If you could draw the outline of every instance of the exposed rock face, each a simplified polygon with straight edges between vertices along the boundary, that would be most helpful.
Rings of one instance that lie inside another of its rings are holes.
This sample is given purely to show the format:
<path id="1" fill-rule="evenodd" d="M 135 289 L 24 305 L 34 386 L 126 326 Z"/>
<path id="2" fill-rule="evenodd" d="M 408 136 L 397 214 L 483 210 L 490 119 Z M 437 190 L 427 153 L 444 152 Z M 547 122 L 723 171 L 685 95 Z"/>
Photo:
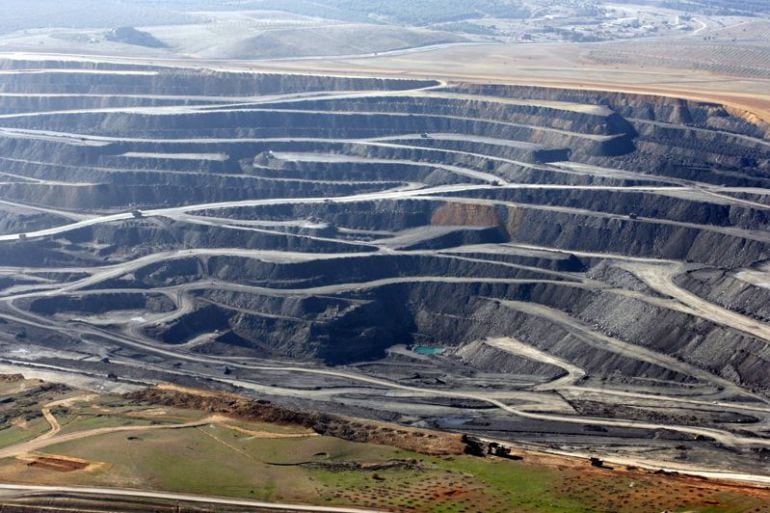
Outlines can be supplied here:
<path id="1" fill-rule="evenodd" d="M 495 207 L 488 205 L 483 205 L 448 203 L 435 210 L 431 218 L 431 224 L 439 226 L 473 226 L 486 227 L 499 225 L 501 221 L 498 216 Z"/>
<path id="2" fill-rule="evenodd" d="M 762 273 L 754 274 L 751 270 L 737 271 L 729 271 L 723 268 L 719 269 L 706 267 L 697 269 L 678 275 L 675 280 L 678 285 L 699 296 L 732 311 L 751 317 L 764 322 L 770 322 L 770 290 L 767 283 L 761 281 Z M 761 270 L 767 265 L 759 265 Z"/>
<path id="3" fill-rule="evenodd" d="M 750 115 L 713 104 L 678 99 L 602 92 L 362 78 L 240 73 L 92 63 L 4 61 L 0 93 L 1 235 L 0 317 L 10 342 L 33 339 L 80 354 L 116 355 L 173 372 L 174 379 L 217 380 L 226 366 L 229 380 L 296 399 L 342 404 L 371 415 L 446 426 L 464 425 L 456 409 L 472 410 L 492 434 L 560 432 L 581 414 L 569 401 L 597 412 L 630 412 L 615 403 L 628 400 L 643 410 L 663 397 L 699 410 L 724 406 L 743 419 L 741 408 L 764 401 L 770 389 L 770 329 L 768 325 L 770 156 L 766 125 Z M 306 366 L 351 365 L 355 372 L 395 380 L 355 382 L 343 381 L 334 393 L 302 374 Z M 503 410 L 484 393 L 491 390 L 529 409 L 524 417 L 538 426 L 502 424 L 483 409 Z M 425 396 L 420 387 L 473 392 L 460 397 Z M 610 424 L 606 437 L 625 437 L 633 426 Z M 268 371 L 252 359 L 282 361 Z M 659 433 L 640 429 L 633 436 L 656 438 Z M 142 365 L 120 368 L 135 378 Z M 694 437 L 700 433 L 681 428 L 675 436 Z M 698 414 L 709 425 L 724 417 Z M 275 376 L 289 359 L 291 371 Z"/>

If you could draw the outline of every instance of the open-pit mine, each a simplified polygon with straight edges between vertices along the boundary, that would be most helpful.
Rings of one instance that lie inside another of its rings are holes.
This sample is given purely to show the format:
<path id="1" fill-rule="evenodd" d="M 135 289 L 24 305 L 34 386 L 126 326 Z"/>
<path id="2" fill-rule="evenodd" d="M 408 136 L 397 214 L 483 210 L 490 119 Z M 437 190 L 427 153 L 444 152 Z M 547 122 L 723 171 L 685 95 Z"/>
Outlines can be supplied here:
<path id="1" fill-rule="evenodd" d="M 297 411 L 320 412 L 460 434 L 471 449 L 503 446 L 562 457 L 594 458 L 594 467 L 614 466 L 770 485 L 770 125 L 741 108 L 691 99 L 628 93 L 410 78 L 275 73 L 88 59 L 6 55 L 0 62 L 0 369 L 103 393 L 124 394 L 161 383 L 241 394 Z"/>

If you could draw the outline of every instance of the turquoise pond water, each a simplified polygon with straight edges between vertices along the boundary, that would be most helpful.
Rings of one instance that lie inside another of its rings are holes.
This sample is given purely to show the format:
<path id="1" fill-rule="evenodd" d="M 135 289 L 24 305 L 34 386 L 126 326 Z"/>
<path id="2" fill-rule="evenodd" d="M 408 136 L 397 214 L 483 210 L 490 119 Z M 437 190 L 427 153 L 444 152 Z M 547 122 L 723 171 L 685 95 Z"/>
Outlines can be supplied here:
<path id="1" fill-rule="evenodd" d="M 437 355 L 442 354 L 445 350 L 445 348 L 434 347 L 424 346 L 417 346 L 412 350 L 416 353 L 424 355 Z"/>

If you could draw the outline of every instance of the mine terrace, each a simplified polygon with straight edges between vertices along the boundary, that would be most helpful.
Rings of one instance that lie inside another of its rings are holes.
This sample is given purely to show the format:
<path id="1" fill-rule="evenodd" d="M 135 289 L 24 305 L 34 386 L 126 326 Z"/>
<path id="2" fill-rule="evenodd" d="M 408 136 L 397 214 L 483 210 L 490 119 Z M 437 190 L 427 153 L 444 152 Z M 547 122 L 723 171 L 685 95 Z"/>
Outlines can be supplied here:
<path id="1" fill-rule="evenodd" d="M 27 60 L 23 56 L 0 61 L 0 309 L 2 365 L 115 392 L 163 382 L 240 392 L 294 408 L 327 411 L 415 427 L 434 428 L 541 449 L 714 476 L 767 482 L 768 461 L 770 302 L 769 161 L 768 126 L 746 112 L 714 103 L 638 94 L 431 80 L 222 71 L 71 59 Z"/>

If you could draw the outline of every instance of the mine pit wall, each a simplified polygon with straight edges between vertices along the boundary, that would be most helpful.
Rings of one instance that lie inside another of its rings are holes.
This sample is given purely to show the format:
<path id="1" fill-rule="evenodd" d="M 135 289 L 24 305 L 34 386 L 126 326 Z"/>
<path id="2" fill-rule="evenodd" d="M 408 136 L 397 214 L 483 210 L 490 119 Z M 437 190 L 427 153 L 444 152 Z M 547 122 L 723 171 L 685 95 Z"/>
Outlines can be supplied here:
<path id="1" fill-rule="evenodd" d="M 44 213 L 21 213 L 0 209 L 0 234 L 7 234 L 22 233 L 44 229 L 59 225 L 66 224 L 69 220 L 63 217 L 52 214 Z"/>
<path id="2" fill-rule="evenodd" d="M 491 96 L 548 100 L 572 102 L 590 105 L 604 105 L 610 108 L 625 119 L 637 119 L 715 129 L 762 138 L 767 134 L 767 125 L 757 117 L 748 114 L 744 111 L 718 104 L 663 96 L 618 92 L 551 88 L 528 86 L 485 85 L 461 84 L 455 88 L 458 92 Z"/>
<path id="3" fill-rule="evenodd" d="M 553 148 L 569 148 L 577 155 L 619 156 L 634 150 L 633 135 L 626 134 L 597 138 L 577 133 L 557 131 L 524 125 L 514 125 L 490 120 L 438 116 L 434 115 L 419 116 L 385 113 L 352 113 L 300 111 L 252 110 L 247 111 L 203 112 L 154 116 L 136 113 L 104 112 L 50 114 L 4 119 L 4 126 L 23 129 L 56 131 L 61 132 L 75 131 L 82 134 L 116 137 L 161 138 L 179 137 L 260 138 L 324 138 L 333 139 L 379 137 L 409 133 L 439 132 L 468 133 L 503 139 L 523 140 Z"/>
<path id="4" fill-rule="evenodd" d="M 161 313 L 174 311 L 174 303 L 164 295 L 156 293 L 141 294 L 133 293 L 110 293 L 106 294 L 79 296 L 70 296 L 51 298 L 43 298 L 32 301 L 29 308 L 32 312 L 49 315 L 66 312 L 98 314 L 119 310 L 139 310 L 151 313 Z"/>
<path id="5" fill-rule="evenodd" d="M 593 216 L 524 208 L 518 207 L 516 211 L 519 218 L 515 232 L 511 232 L 511 239 L 516 242 L 553 247 L 564 250 L 622 254 L 634 256 L 684 260 L 736 267 L 747 265 L 770 257 L 770 246 L 765 242 L 688 227 L 656 224 L 618 218 L 604 218 Z"/>
<path id="6" fill-rule="evenodd" d="M 71 59 L 63 58 L 59 59 L 42 57 L 31 59 L 27 58 L 10 58 L 8 57 L 0 59 L 0 70 L 28 70 L 51 69 L 57 70 L 61 69 L 92 70 L 103 70 L 107 71 L 114 70 L 153 71 L 170 68 L 167 68 L 149 65 L 112 62 L 101 62 L 97 60 L 83 60 L 75 58 Z"/>
<path id="7" fill-rule="evenodd" d="M 417 143 L 430 148 L 443 149 L 488 155 L 498 158 L 514 160 L 529 163 L 541 163 L 566 161 L 570 160 L 572 152 L 571 148 L 558 148 L 550 149 L 542 148 L 530 149 L 488 144 L 472 143 L 468 141 L 445 141 L 431 139 Z"/>
<path id="8" fill-rule="evenodd" d="M 464 183 L 464 178 L 450 172 L 436 168 L 427 163 L 351 162 L 302 162 L 282 161 L 268 167 L 256 166 L 248 170 L 249 174 L 269 178 L 276 176 L 284 178 L 305 179 L 309 177 L 318 180 L 325 180 L 338 182 L 351 181 L 388 181 L 436 183 Z"/>
<path id="9" fill-rule="evenodd" d="M 536 269 L 509 268 L 491 263 L 445 258 L 440 256 L 400 254 L 396 255 L 372 255 L 365 257 L 341 257 L 300 263 L 277 263 L 232 256 L 191 257 L 150 264 L 134 272 L 131 279 L 125 278 L 121 280 L 126 288 L 155 288 L 194 282 L 203 279 L 214 279 L 229 283 L 237 282 L 243 286 L 266 287 L 273 291 L 302 289 L 354 283 L 363 283 L 385 279 L 402 277 L 406 279 L 423 277 L 470 276 L 478 278 L 507 279 L 559 280 L 563 278 L 548 275 Z"/>
<path id="10" fill-rule="evenodd" d="M 269 151 L 342 153 L 358 157 L 422 161 L 413 166 L 416 179 L 438 184 L 460 182 L 449 171 L 432 169 L 430 164 L 448 163 L 531 183 L 631 183 L 624 179 L 570 175 L 468 154 L 476 152 L 527 162 L 567 157 L 575 161 L 713 183 L 768 185 L 769 152 L 765 144 L 739 134 L 763 138 L 766 131 L 753 117 L 711 104 L 650 96 L 519 87 L 462 85 L 455 91 L 609 106 L 613 113 L 600 115 L 534 106 L 493 105 L 490 101 L 430 98 L 327 101 L 314 100 L 262 106 L 261 112 L 242 109 L 156 116 L 133 113 L 52 114 L 4 119 L 3 125 L 42 130 L 64 130 L 120 137 L 322 137 L 345 138 L 446 132 L 465 133 L 537 144 L 543 149 L 529 152 L 470 141 L 407 140 L 408 149 L 338 141 L 211 142 L 127 141 L 92 147 L 77 136 L 66 143 L 1 135 L 0 156 L 35 161 L 54 154 L 58 164 L 4 161 L 17 173 L 35 178 L 96 182 L 67 189 L 52 184 L 0 186 L 0 197 L 68 208 L 125 208 L 128 204 L 149 205 L 195 203 L 250 198 L 346 195 L 370 190 L 363 184 L 280 185 L 268 176 L 285 171 L 301 179 L 312 165 L 319 177 L 355 176 L 359 163 L 283 163 L 253 167 L 254 156 Z M 194 291 L 195 310 L 147 334 L 170 344 L 186 342 L 216 327 L 224 333 L 202 351 L 240 351 L 244 354 L 319 359 L 333 365 L 381 357 L 389 346 L 420 341 L 457 346 L 495 336 L 511 336 L 559 356 L 595 375 L 606 375 L 616 368 L 625 380 L 636 376 L 693 385 L 698 380 L 639 358 L 609 351 L 602 334 L 665 354 L 765 393 L 770 389 L 766 343 L 706 320 L 574 283 L 569 279 L 535 271 L 428 257 L 374 257 L 283 265 L 220 257 L 163 262 L 101 284 L 97 288 L 151 288 L 190 283 L 208 277 L 274 288 L 273 295 L 293 289 L 399 277 L 405 282 L 298 300 L 219 290 Z M 767 211 L 652 194 L 489 189 L 460 198 L 270 206 L 201 212 L 231 218 L 285 220 L 314 218 L 336 227 L 395 232 L 427 226 L 457 229 L 406 247 L 419 249 L 510 241 L 565 250 L 684 260 L 740 268 L 769 258 L 767 242 L 718 228 L 760 229 L 767 224 Z M 293 237 L 291 233 L 260 233 L 153 218 L 100 225 L 63 234 L 57 240 L 10 243 L 0 253 L 0 265 L 92 265 L 178 247 L 275 249 L 284 251 L 373 253 L 376 246 Z M 72 93 L 127 94 L 159 87 L 171 93 L 243 95 L 332 90 L 399 90 L 428 86 L 434 82 L 189 72 L 149 69 L 158 75 L 20 75 L 3 82 L 0 91 L 58 91 L 63 78 Z M 678 284 L 729 308 L 765 319 L 765 305 L 747 302 L 747 295 L 765 298 L 729 277 L 691 275 L 677 277 Z M 192 152 L 227 153 L 227 162 L 198 164 L 206 179 L 190 174 L 190 163 L 164 158 L 160 174 L 149 169 L 156 160 L 120 157 L 124 152 Z M 599 259 L 479 256 L 553 270 L 584 271 Z M 499 300 L 520 301 L 566 313 L 586 325 L 588 333 L 564 325 L 558 317 L 505 307 Z M 498 361 L 507 368 L 520 368 L 489 347 L 475 342 L 466 356 L 482 369 Z M 596 268 L 591 271 L 633 290 L 660 297 L 622 271 Z M 55 249 L 59 241 L 76 245 L 105 244 L 90 260 Z M 124 294 L 104 298 L 104 309 L 140 306 L 146 298 Z M 409 282 L 410 277 L 468 276 L 468 283 Z M 35 305 L 42 312 L 82 307 L 68 299 Z M 261 177 L 254 181 L 216 174 L 241 170 Z M 409 176 L 404 172 L 378 187 L 392 187 Z M 500 279 L 530 279 L 530 284 L 490 283 Z M 716 298 L 700 282 L 725 293 Z M 382 180 L 388 172 L 376 169 L 371 175 Z M 480 184 L 482 179 L 462 177 L 463 183 Z M 111 173 L 101 167 L 119 166 L 121 173 Z M 114 107 L 125 99 L 101 100 Z M 100 297 L 83 300 L 83 309 Z M 291 112 L 298 107 L 321 112 Z"/>
<path id="11" fill-rule="evenodd" d="M 102 210 L 115 209 L 124 211 L 132 205 L 143 207 L 157 207 L 190 204 L 202 204 L 214 202 L 280 197 L 288 198 L 325 197 L 344 196 L 382 190 L 376 185 L 363 183 L 339 184 L 311 184 L 307 183 L 248 180 L 230 177 L 219 181 L 219 187 L 213 187 L 209 190 L 192 182 L 182 186 L 173 185 L 173 180 L 166 180 L 166 183 L 150 183 L 126 188 L 124 183 L 87 185 L 76 187 L 54 184 L 0 184 L 0 195 L 10 200 L 25 203 L 41 203 L 48 206 L 68 210 L 79 208 Z M 401 182 L 392 182 L 392 187 L 400 186 Z"/>
<path id="12" fill-rule="evenodd" d="M 767 393 L 770 388 L 770 381 L 764 371 L 770 358 L 765 343 L 746 334 L 714 324 L 706 320 L 654 306 L 635 299 L 568 286 L 549 284 L 522 285 L 421 283 L 407 286 L 387 286 L 374 291 L 378 300 L 396 304 L 414 304 L 418 297 L 423 303 L 410 312 L 416 328 L 414 335 L 423 343 L 458 345 L 491 337 L 511 336 L 571 362 L 590 374 L 605 375 L 616 369 L 629 378 L 633 376 L 692 383 L 691 377 L 636 358 L 603 350 L 607 343 L 600 340 L 590 344 L 573 335 L 559 323 L 544 317 L 515 311 L 496 303 L 495 298 L 541 304 L 567 313 L 589 326 L 597 325 L 599 333 L 608 334 L 626 342 L 666 354 L 743 385 Z M 447 304 L 447 298 L 470 298 L 469 302 Z"/>
<path id="13" fill-rule="evenodd" d="M 497 300 L 524 301 L 564 312 L 601 333 L 681 360 L 760 391 L 770 390 L 770 382 L 763 370 L 767 365 L 766 344 L 748 335 L 715 324 L 704 319 L 658 307 L 639 300 L 571 284 L 537 283 L 518 285 L 483 283 L 484 278 L 478 278 L 479 283 L 406 283 L 382 286 L 353 295 L 360 303 L 341 310 L 324 310 L 320 317 L 318 309 L 306 319 L 313 323 L 287 320 L 276 322 L 259 317 L 207 308 L 196 311 L 158 336 L 167 341 L 190 340 L 200 322 L 210 328 L 213 318 L 220 329 L 232 328 L 242 340 L 260 340 L 273 354 L 298 358 L 319 358 L 332 365 L 381 357 L 390 345 L 418 340 L 458 346 L 469 341 L 502 336 L 512 336 L 572 362 L 590 373 L 600 375 L 614 367 L 627 376 L 687 382 L 692 378 L 633 357 L 605 351 L 606 342 L 586 343 L 584 337 L 593 338 L 590 334 L 577 336 L 555 320 L 502 307 Z M 266 308 L 269 303 L 253 304 L 248 296 L 230 298 L 235 308 Z M 303 269 L 294 268 L 280 273 L 252 269 L 255 274 L 273 276 L 279 283 L 284 272 L 292 276 Z M 305 270 L 308 275 L 323 270 L 309 264 Z M 292 316 L 307 316 L 295 305 Z M 209 267 L 223 266 L 210 261 Z M 524 276 L 511 273 L 508 278 Z M 420 269 L 420 274 L 428 274 L 426 269 Z M 228 263 L 222 269 L 233 269 Z M 169 284 L 169 276 L 161 280 Z"/>
<path id="14" fill-rule="evenodd" d="M 71 109 L 76 105 L 78 109 L 96 109 L 140 107 L 185 106 L 200 105 L 217 105 L 217 100 L 208 100 L 201 98 L 184 98 L 170 99 L 147 97 L 117 96 L 109 95 L 88 97 L 73 94 L 69 96 L 0 96 L 0 112 L 7 114 L 29 113 L 45 111 L 57 111 Z"/>
<path id="15" fill-rule="evenodd" d="M 433 210 L 430 204 L 424 201 L 407 199 L 394 202 L 385 200 L 355 202 L 343 204 L 304 204 L 266 205 L 253 207 L 224 209 L 201 211 L 202 215 L 248 220 L 259 219 L 282 221 L 293 219 L 315 217 L 339 226 L 357 229 L 400 231 L 429 224 Z"/>
<path id="16" fill-rule="evenodd" d="M 724 155 L 729 157 L 742 156 L 753 153 L 767 152 L 767 145 L 761 143 L 759 139 L 747 138 L 741 135 L 728 132 L 711 131 L 685 125 L 663 125 L 641 120 L 634 120 L 634 125 L 639 136 L 647 141 L 655 141 L 661 144 L 667 144 L 675 148 L 699 150 L 711 159 L 714 154 Z M 719 150 L 713 147 L 718 144 Z"/>
<path id="17" fill-rule="evenodd" d="M 529 189 L 494 189 L 462 192 L 462 196 L 458 194 L 447 194 L 447 196 L 467 197 L 477 197 L 481 199 L 522 204 L 522 207 L 543 205 L 627 216 L 634 213 L 641 218 L 647 218 L 652 222 L 658 219 L 698 225 L 721 227 L 733 226 L 749 230 L 763 230 L 770 222 L 770 211 L 754 207 L 713 203 L 701 200 L 675 197 L 649 192 L 566 189 L 557 190 Z"/>
<path id="18" fill-rule="evenodd" d="M 506 232 L 489 242 L 509 239 L 515 242 L 548 246 L 568 251 L 606 252 L 634 256 L 676 259 L 730 267 L 743 267 L 770 258 L 770 249 L 766 242 L 706 229 L 712 222 L 715 230 L 722 215 L 737 225 L 752 229 L 763 225 L 764 212 L 746 209 L 685 202 L 674 198 L 663 200 L 656 207 L 646 196 L 615 206 L 605 199 L 603 192 L 536 192 L 510 191 L 511 199 L 521 202 L 515 207 L 496 207 L 494 216 L 482 221 L 460 213 L 472 207 L 473 203 L 454 203 L 454 212 L 446 220 L 441 213 L 447 201 L 419 200 L 338 205 L 319 203 L 314 205 L 268 206 L 252 210 L 253 215 L 237 215 L 247 220 L 255 215 L 265 219 L 316 218 L 338 227 L 361 229 L 399 231 L 431 224 L 468 223 L 491 227 L 499 226 Z M 96 240 L 119 245 L 125 243 L 140 243 L 144 237 L 157 237 L 159 244 L 176 245 L 169 233 L 176 233 L 178 239 L 205 247 L 232 247 L 236 244 L 249 248 L 264 244 L 266 249 L 290 249 L 307 247 L 308 241 L 284 235 L 249 232 L 241 230 L 220 230 L 207 226 L 191 226 L 169 222 L 162 228 L 146 221 L 135 221 L 126 225 L 100 225 L 65 234 L 65 238 L 74 241 Z M 529 207 L 528 203 L 541 196 L 548 196 L 548 200 L 571 206 L 575 201 L 594 202 L 614 215 L 602 217 L 578 211 L 544 210 L 536 205 Z M 638 207 L 641 215 L 655 213 L 676 219 L 686 214 L 698 217 L 705 227 L 664 224 L 656 222 L 653 216 L 648 220 L 628 218 L 629 204 Z M 366 252 L 375 249 L 334 242 L 314 241 L 313 251 Z M 214 210 L 213 215 L 227 217 L 233 214 Z"/>
<path id="19" fill-rule="evenodd" d="M 94 259 L 80 256 L 58 251 L 58 247 L 52 247 L 46 240 L 34 240 L 32 241 L 4 243 L 3 249 L 0 253 L 0 265 L 20 267 L 29 266 L 48 267 L 46 266 L 54 267 L 91 266 L 98 262 Z"/>
<path id="20" fill-rule="evenodd" d="M 730 106 L 724 106 L 725 111 L 733 117 L 741 119 L 749 125 L 753 125 L 759 127 L 759 132 L 765 139 L 770 138 L 770 122 L 754 113 L 744 109 Z"/>
<path id="21" fill-rule="evenodd" d="M 495 209 L 496 218 L 483 221 L 490 225 L 498 221 L 511 241 L 536 245 L 542 245 L 564 250 L 622 254 L 634 256 L 684 260 L 735 267 L 744 266 L 770 257 L 770 248 L 766 242 L 699 228 L 656 223 L 653 218 L 646 222 L 629 218 L 624 210 L 639 205 L 644 209 L 647 204 L 645 199 L 613 207 L 601 191 L 595 193 L 567 192 L 561 194 L 576 199 L 563 201 L 570 207 L 576 201 L 601 204 L 605 209 L 624 217 L 599 217 L 587 213 L 544 210 L 534 205 L 530 209 L 524 200 L 552 195 L 556 203 L 561 195 L 552 191 L 506 191 L 523 203 L 513 207 Z M 672 197 L 670 211 L 663 210 L 663 216 L 678 217 L 683 207 L 703 216 L 704 225 L 717 220 L 714 216 L 725 214 L 738 218 L 752 226 L 763 226 L 765 212 L 754 212 L 754 221 L 746 220 L 746 213 L 741 208 L 724 210 L 712 205 L 689 205 Z M 433 214 L 443 206 L 426 200 L 422 206 Z M 351 216 L 334 219 L 342 225 L 355 217 Z M 468 222 L 468 218 L 460 216 L 453 221 L 459 223 Z M 380 225 L 378 229 L 391 229 L 394 227 Z M 650 205 L 648 211 L 651 215 L 655 207 Z M 662 215 L 659 207 L 657 215 Z"/>
<path id="22" fill-rule="evenodd" d="M 565 371 L 558 367 L 514 354 L 487 344 L 481 340 L 477 340 L 454 349 L 453 355 L 474 368 L 493 373 L 535 376 L 540 376 L 547 380 L 553 380 L 566 375 Z"/>
<path id="23" fill-rule="evenodd" d="M 756 145 L 752 148 L 745 145 L 736 146 L 715 137 L 702 136 L 703 132 L 698 133 L 698 139 L 688 139 L 681 129 L 672 132 L 673 143 L 658 136 L 654 139 L 640 139 L 636 141 L 636 147 L 639 151 L 638 158 L 648 156 L 657 173 L 664 175 L 671 175 L 691 180 L 712 182 L 736 180 L 732 177 L 743 178 L 746 184 L 757 183 L 766 183 L 770 178 L 769 149 L 768 145 Z M 670 172 L 671 166 L 667 162 L 673 162 L 673 168 L 689 172 L 675 174 Z M 639 168 L 632 163 L 631 169 Z M 747 171 L 752 171 L 748 177 Z M 697 159 L 693 158 L 697 154 Z"/>
<path id="24" fill-rule="evenodd" d="M 677 275 L 674 280 L 677 285 L 711 302 L 728 309 L 764 322 L 770 322 L 770 289 L 748 283 L 735 276 L 736 271 L 731 271 L 724 268 L 702 268 Z"/>
<path id="25" fill-rule="evenodd" d="M 291 234 L 271 233 L 232 229 L 224 229 L 203 225 L 193 225 L 166 220 L 162 223 L 153 223 L 149 221 L 135 221 L 127 226 L 118 224 L 97 226 L 84 228 L 65 234 L 65 240 L 77 243 L 83 243 L 91 240 L 111 245 L 100 254 L 106 256 L 116 251 L 116 260 L 122 261 L 126 258 L 134 258 L 143 252 L 124 254 L 125 248 L 147 249 L 147 253 L 167 249 L 178 249 L 183 246 L 205 248 L 234 248 L 309 252 L 313 253 L 368 253 L 376 251 L 376 248 L 363 245 L 296 237 Z M 0 255 L 1 262 L 4 255 Z"/>
<path id="26" fill-rule="evenodd" d="M 264 104 L 264 107 L 277 110 L 300 110 L 342 112 L 394 113 L 418 116 L 444 116 L 456 118 L 473 118 L 574 132 L 584 132 L 586 127 L 591 127 L 589 134 L 596 135 L 610 135 L 633 134 L 633 127 L 620 116 L 613 114 L 607 115 L 577 112 L 553 107 L 534 105 L 517 105 L 489 102 L 471 99 L 424 98 L 417 96 L 406 96 L 401 98 L 397 97 L 336 100 L 309 100 L 285 103 Z"/>
<path id="27" fill-rule="evenodd" d="M 31 89 L 38 93 L 69 94 L 139 95 L 152 91 L 163 91 L 163 95 L 186 96 L 209 96 L 222 97 L 233 96 L 280 95 L 321 91 L 356 91 L 369 90 L 396 91 L 423 88 L 438 85 L 436 81 L 426 80 L 363 78 L 336 76 L 234 72 L 224 72 L 209 70 L 190 70 L 179 68 L 129 68 L 121 70 L 124 74 L 111 73 L 116 67 L 92 73 L 78 73 L 79 66 L 63 67 L 56 73 L 24 73 L 5 75 L 0 86 L 0 93 L 28 93 Z M 9 63 L 14 61 L 0 60 L 0 69 L 20 69 Z"/>
<path id="28" fill-rule="evenodd" d="M 678 161 L 681 169 L 687 169 L 690 160 L 703 161 L 715 167 L 738 172 L 752 169 L 760 175 L 770 176 L 770 146 L 764 141 L 770 137 L 770 125 L 757 116 L 742 110 L 712 103 L 650 95 L 519 86 L 466 85 L 457 86 L 456 91 L 490 96 L 575 102 L 590 105 L 604 105 L 611 109 L 633 128 L 631 137 L 638 152 L 619 164 L 609 159 L 602 159 L 602 155 L 619 156 L 624 153 L 607 151 L 600 153 L 577 155 L 588 162 L 649 173 L 653 172 L 667 174 L 665 169 Z M 710 179 L 696 168 L 687 173 L 681 172 L 673 176 L 722 184 L 718 175 Z M 720 179 L 730 184 L 741 185 L 728 176 Z"/>

